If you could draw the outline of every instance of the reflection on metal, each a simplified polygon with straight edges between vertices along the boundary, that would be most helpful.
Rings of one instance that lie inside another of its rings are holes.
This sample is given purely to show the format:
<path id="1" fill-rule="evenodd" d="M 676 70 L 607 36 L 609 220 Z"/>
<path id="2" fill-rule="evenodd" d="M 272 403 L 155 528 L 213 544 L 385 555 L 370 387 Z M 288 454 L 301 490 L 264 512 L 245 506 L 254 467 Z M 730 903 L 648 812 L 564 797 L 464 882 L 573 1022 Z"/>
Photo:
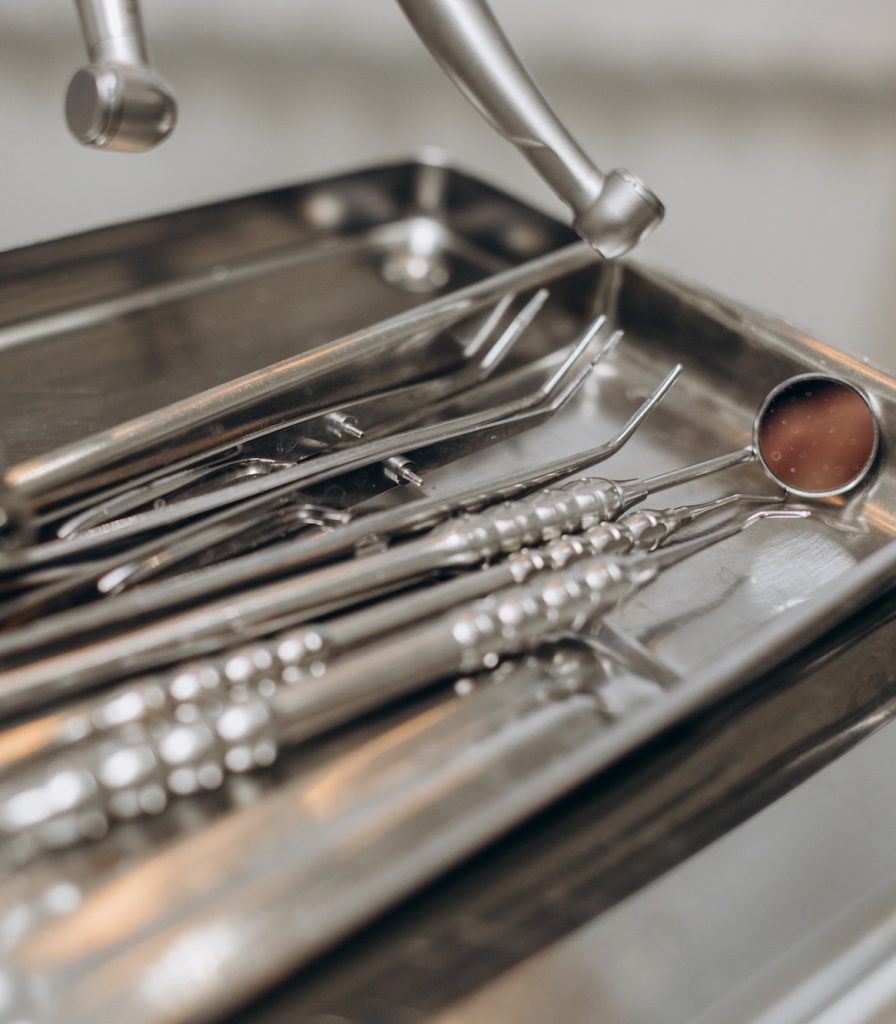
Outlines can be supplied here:
<path id="1" fill-rule="evenodd" d="M 126 152 L 138 152 L 154 147 L 172 132 L 177 118 L 177 107 L 171 88 L 151 69 L 138 0 L 77 0 L 77 6 L 90 64 L 76 72 L 69 85 L 65 103 L 66 119 L 71 132 L 82 144 Z"/>
<path id="2" fill-rule="evenodd" d="M 769 489 L 753 447 L 742 447 L 763 394 L 796 374 L 823 373 L 867 392 L 885 448 L 896 424 L 893 381 L 857 373 L 833 351 L 644 269 L 582 257 L 561 228 L 446 167 L 403 165 L 100 233 L 26 252 L 27 275 L 0 256 L 0 300 L 18 322 L 56 324 L 46 336 L 0 351 L 0 400 L 14 476 L 35 499 L 40 543 L 2 559 L 4 594 L 61 581 L 112 554 L 133 585 L 110 601 L 85 602 L 0 634 L 4 701 L 43 699 L 54 705 L 3 734 L 4 797 L 10 861 L 105 831 L 102 841 L 39 854 L 0 883 L 0 939 L 19 1017 L 38 1020 L 64 1005 L 71 1021 L 157 1024 L 222 1013 L 662 730 L 805 648 L 891 582 L 896 560 L 880 514 L 896 508 L 893 467 L 882 457 L 860 487 L 808 507 L 776 502 L 766 512 L 798 519 L 764 522 L 743 535 L 731 496 Z M 801 750 L 832 748 L 887 712 L 862 663 L 854 687 L 823 686 L 809 695 L 788 677 L 774 689 L 780 704 L 722 757 L 700 728 L 674 734 L 696 766 L 671 800 L 661 792 L 671 745 L 653 774 L 618 798 L 632 816 L 642 812 L 659 853 L 666 823 L 685 819 L 704 788 L 741 794 L 799 729 Z M 197 455 L 299 466 L 394 438 L 381 446 L 292 492 L 295 502 L 349 517 L 197 569 L 195 546 L 215 514 L 272 516 L 275 491 L 253 490 L 261 477 L 229 484 L 232 505 L 203 507 L 201 489 L 159 496 L 197 519 L 146 515 L 133 488 L 198 465 Z M 432 401 L 435 426 L 528 402 L 558 375 L 591 382 L 505 429 L 495 426 L 409 448 L 423 403 L 465 366 L 482 368 L 502 327 L 549 280 L 551 296 L 486 380 Z M 100 309 L 113 280 L 159 286 L 307 245 L 310 257 L 216 286 L 59 330 L 57 276 L 67 267 L 66 305 Z M 407 218 L 427 221 L 451 290 L 429 301 L 382 276 L 390 254 L 410 251 Z M 435 561 L 399 578 L 400 557 L 467 521 L 532 547 L 479 545 L 474 569 Z M 665 511 L 631 509 L 611 525 L 591 523 L 577 501 L 611 493 L 580 478 L 603 459 L 601 471 L 633 499 L 645 489 L 679 486 Z M 153 526 L 143 541 L 193 554 L 167 577 L 138 582 L 150 564 L 127 559 L 134 538 L 120 525 L 131 516 Z M 101 521 L 52 541 L 52 529 L 98 502 L 122 500 L 115 552 L 101 546 Z M 377 463 L 411 453 L 427 493 L 389 483 Z M 291 611 L 304 583 L 334 580 L 333 603 Z M 605 836 L 608 856 L 627 857 L 627 818 L 621 812 Z M 336 440 L 327 429 L 331 413 L 355 418 L 365 437 Z M 582 343 L 601 314 L 600 343 L 626 332 L 592 371 L 594 343 Z M 806 550 L 825 552 L 823 571 L 800 572 Z M 78 705 L 63 699 L 87 683 L 98 688 Z M 669 465 L 716 470 L 693 481 Z M 154 674 L 136 679 L 142 643 Z M 179 372 L 147 376 L 147 361 Z M 521 525 L 523 509 L 546 514 Z M 244 774 L 278 755 L 272 769 Z"/>
<path id="3" fill-rule="evenodd" d="M 606 613 L 667 569 L 762 520 L 807 517 L 808 510 L 773 509 L 756 511 L 742 521 L 657 552 L 624 558 L 573 558 L 571 566 L 556 572 L 539 573 L 545 565 L 552 567 L 550 547 L 543 558 L 534 549 L 529 559 L 536 572 L 532 582 L 514 585 L 429 622 L 411 623 L 402 631 L 328 661 L 325 651 L 315 652 L 309 665 L 306 646 L 286 640 L 278 646 L 279 669 L 264 649 L 259 663 L 250 652 L 225 662 L 224 672 L 235 673 L 240 685 L 224 688 L 214 664 L 187 666 L 170 679 L 121 696 L 120 704 L 141 703 L 148 728 L 131 727 L 125 737 L 79 741 L 57 762 L 27 768 L 23 779 L 9 778 L 0 795 L 0 841 L 17 858 L 104 835 L 111 821 L 161 813 L 170 798 L 220 788 L 229 773 L 243 773 L 272 764 L 281 745 L 306 741 L 448 676 L 497 667 L 502 658 L 531 650 L 555 634 L 577 629 Z M 172 691 L 177 702 L 173 715 L 146 714 L 147 694 L 161 707 Z"/>
<path id="4" fill-rule="evenodd" d="M 115 676 L 120 666 L 151 666 L 164 659 L 169 646 L 176 643 L 181 654 L 186 653 L 184 645 L 206 635 L 219 647 L 222 638 L 233 637 L 228 623 L 237 618 L 244 636 L 253 623 L 264 623 L 286 610 L 295 617 L 294 599 L 301 601 L 302 584 L 286 580 L 249 591 L 241 608 L 233 598 L 203 606 L 130 634 L 117 647 L 107 640 L 74 650 L 67 662 L 65 653 L 42 661 L 32 658 L 38 646 L 81 637 L 91 632 L 130 622 L 136 611 L 162 610 L 172 605 L 169 592 L 158 591 L 159 604 L 154 606 L 154 597 L 138 591 L 132 598 L 63 612 L 0 636 L 0 658 L 31 652 L 32 660 L 26 666 L 1 673 L 4 691 L 0 696 L 0 705 L 21 710 L 60 692 L 60 685 L 70 692 Z M 620 450 L 672 386 L 681 369 L 673 369 L 612 439 L 593 449 L 532 466 L 485 486 L 464 487 L 441 498 L 423 499 L 368 517 L 303 543 L 296 551 L 283 544 L 270 552 L 279 568 L 296 568 L 354 550 L 372 536 L 380 538 L 419 530 L 456 509 L 469 509 L 529 490 L 604 460 Z M 249 556 L 232 572 L 226 565 L 197 582 L 188 578 L 183 582 L 207 598 L 221 589 L 221 575 L 227 575 L 229 588 L 237 577 L 245 583 L 256 583 L 265 575 L 257 556 Z M 699 475 L 719 468 L 714 460 L 702 466 Z M 180 592 L 173 605 L 184 604 Z"/>
<path id="5" fill-rule="evenodd" d="M 334 619 L 288 631 L 256 645 L 228 651 L 203 663 L 189 663 L 166 673 L 113 688 L 67 712 L 53 713 L 0 732 L 0 762 L 7 771 L 17 762 L 54 755 L 67 746 L 133 724 L 153 721 L 160 713 L 175 714 L 180 705 L 226 699 L 245 688 L 268 690 L 273 677 L 286 684 L 319 672 L 336 655 L 445 612 L 454 607 L 526 581 L 544 568 L 561 568 L 589 556 L 653 551 L 693 521 L 737 503 L 775 504 L 775 497 L 733 494 L 699 505 L 660 510 L 638 509 L 623 513 L 614 523 L 611 508 L 596 513 L 568 518 L 563 527 L 570 532 L 579 518 L 582 532 L 550 539 L 540 548 L 519 550 L 494 565 L 378 603 L 367 605 Z M 613 485 L 577 482 L 554 495 L 568 508 L 569 502 L 594 505 L 601 495 L 613 497 Z M 636 646 L 603 627 L 603 642 L 587 636 L 586 641 L 629 663 Z M 547 536 L 556 532 L 548 527 L 550 491 L 519 507 L 519 515 L 536 516 L 539 529 Z M 398 563 L 398 572 L 408 572 L 407 549 L 400 547 L 385 559 L 376 556 L 375 575 Z M 438 531 L 424 542 L 423 554 L 439 555 L 438 534 L 456 540 L 456 527 Z M 304 579 L 306 606 L 316 608 L 320 599 L 314 594 L 315 575 Z M 511 506 L 497 506 L 499 517 L 489 516 L 492 524 L 511 523 L 515 517 Z M 654 658 L 649 675 L 666 680 L 669 672 Z M 357 562 L 346 566 L 351 581 L 361 577 L 362 568 Z M 523 542 L 520 535 L 513 546 L 505 530 L 503 555 Z M 333 573 L 326 573 L 317 580 L 332 593 Z M 476 517 L 462 524 L 466 533 L 476 529 Z M 636 656 L 642 665 L 649 654 L 643 649 Z M 357 595 L 357 581 L 354 590 L 345 590 L 346 598 Z"/>
<path id="6" fill-rule="evenodd" d="M 351 468 L 363 467 L 391 451 L 400 451 L 425 436 L 430 443 L 463 437 L 491 428 L 541 418 L 559 410 L 574 396 L 597 362 L 614 347 L 619 335 L 614 335 L 595 356 L 588 355 L 588 348 L 606 319 L 601 315 L 591 322 L 558 369 L 534 393 L 487 410 L 392 435 L 366 446 L 360 444 L 350 448 L 347 463 Z M 146 635 L 138 642 L 134 633 L 124 642 L 127 664 L 136 665 L 141 656 L 151 655 L 148 663 L 153 665 L 152 654 L 182 641 L 216 635 L 222 622 L 239 621 L 244 629 L 294 609 L 297 596 L 301 605 L 303 599 L 289 583 L 285 585 L 272 584 L 247 594 L 249 603 L 238 609 L 234 601 L 228 601 L 222 615 L 218 607 L 200 606 L 197 617 L 189 615 Z M 41 700 L 41 685 L 31 670 L 41 671 L 39 664 L 32 664 L 28 670 L 30 681 L 13 682 L 9 674 L 3 677 L 10 690 L 0 700 L 0 704 L 21 709 L 34 699 Z M 315 466 L 300 477 L 303 483 L 318 483 L 340 474 L 332 464 L 334 458 L 344 470 L 347 460 L 338 461 L 338 455 L 321 457 L 330 466 L 325 470 Z M 71 619 L 62 615 L 35 625 L 35 632 L 57 629 L 57 639 L 78 639 L 78 633 L 71 630 Z M 90 685 L 100 680 L 79 657 L 80 666 L 62 670 L 69 686 Z M 22 629 L 0 644 L 0 652 L 5 655 L 27 649 L 34 633 Z M 272 499 L 279 503 L 283 490 L 240 505 L 235 514 L 267 512 Z M 40 607 L 44 592 L 68 594 L 85 581 L 77 576 L 37 591 L 35 604 Z M 111 618 L 120 611 L 109 613 L 104 605 L 94 610 L 98 628 L 110 625 Z M 633 431 L 628 428 L 604 447 L 608 451 L 616 450 Z M 531 474 L 525 473 L 514 479 L 512 487 L 522 487 Z M 282 476 L 292 476 L 306 465 L 300 462 L 293 469 L 281 470 Z M 51 671 L 53 689 L 57 686 L 60 667 L 57 663 Z M 212 518 L 213 526 L 230 515 L 225 511 Z M 87 569 L 87 582 L 93 582 L 95 570 Z M 360 584 L 362 589 L 377 588 L 376 579 L 373 584 Z M 213 493 L 214 505 L 220 501 L 220 490 Z M 644 415 L 655 403 L 654 399 L 645 404 Z M 369 528 L 362 531 L 361 539 L 370 538 Z M 201 499 L 188 499 L 186 504 L 201 503 Z M 101 664 L 110 665 L 108 657 L 101 657 Z M 292 485 L 286 484 L 286 494 L 292 493 Z M 668 387 L 679 371 L 670 375 Z M 190 506 L 194 515 L 202 508 Z M 365 446 L 374 450 L 360 453 Z M 252 480 L 253 494 L 258 483 Z"/>
<path id="7" fill-rule="evenodd" d="M 446 329 L 512 292 L 544 284 L 569 271 L 588 265 L 594 259 L 585 246 L 573 245 L 515 267 L 433 300 L 410 315 L 397 315 L 301 356 L 297 356 L 196 395 L 57 450 L 49 456 L 36 458 L 9 468 L 5 481 L 42 506 L 119 482 L 135 472 L 132 465 L 122 468 L 122 462 L 132 456 L 141 468 L 150 469 L 170 463 L 172 446 L 194 455 L 217 450 L 259 432 L 258 409 L 290 394 L 325 382 L 328 376 L 351 369 L 353 364 L 374 360 L 403 343 Z M 284 422 L 282 406 L 276 415 L 262 414 L 270 430 Z M 377 392 L 372 375 L 353 397 L 364 397 Z M 231 416 L 236 422 L 229 430 L 223 424 Z M 383 450 L 378 457 L 401 453 Z M 340 471 L 350 469 L 352 464 L 339 464 Z M 410 448 L 413 438 L 402 439 Z"/>

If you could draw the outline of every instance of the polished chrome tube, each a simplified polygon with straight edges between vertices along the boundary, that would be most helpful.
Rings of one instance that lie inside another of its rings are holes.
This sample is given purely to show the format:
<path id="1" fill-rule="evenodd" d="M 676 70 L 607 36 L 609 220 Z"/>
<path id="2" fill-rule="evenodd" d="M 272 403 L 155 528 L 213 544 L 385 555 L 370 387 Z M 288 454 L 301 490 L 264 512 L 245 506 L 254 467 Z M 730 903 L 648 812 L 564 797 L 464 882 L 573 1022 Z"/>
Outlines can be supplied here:
<path id="1" fill-rule="evenodd" d="M 527 73 L 484 0 L 398 0 L 405 14 L 433 57 L 497 131 L 514 144 L 556 194 L 572 208 L 575 229 L 600 253 L 609 258 L 623 255 L 663 218 L 664 206 L 641 180 L 622 168 L 603 174 L 568 132 Z M 173 131 L 177 112 L 173 93 L 151 68 L 137 0 L 76 0 L 90 63 L 72 78 L 66 98 L 66 117 L 70 130 L 82 144 L 125 151 L 142 151 L 159 143 Z"/>
<path id="2" fill-rule="evenodd" d="M 174 128 L 177 114 L 176 102 L 170 88 L 151 68 L 137 0 L 75 0 L 90 63 L 75 74 L 68 87 L 65 105 L 67 124 L 72 133 L 82 144 L 114 150 L 136 152 L 151 148 L 166 138 Z"/>
<path id="3" fill-rule="evenodd" d="M 637 178 L 621 168 L 605 175 L 595 166 L 559 120 L 523 66 L 484 0 L 397 0 L 425 46 L 458 87 L 499 133 L 512 142 L 551 188 L 573 211 L 575 229 L 600 253 L 609 258 L 624 254 L 661 220 L 665 209 L 655 195 Z"/>

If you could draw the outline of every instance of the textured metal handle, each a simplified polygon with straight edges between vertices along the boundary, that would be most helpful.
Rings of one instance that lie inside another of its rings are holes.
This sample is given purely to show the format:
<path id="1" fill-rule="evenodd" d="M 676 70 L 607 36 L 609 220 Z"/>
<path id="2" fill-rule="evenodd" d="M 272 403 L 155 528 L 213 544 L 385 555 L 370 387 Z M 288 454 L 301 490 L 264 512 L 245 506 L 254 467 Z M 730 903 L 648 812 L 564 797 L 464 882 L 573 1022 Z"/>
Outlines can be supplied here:
<path id="1" fill-rule="evenodd" d="M 153 722 L 138 732 L 90 743 L 13 786 L 11 792 L 0 795 L 0 832 L 12 847 L 14 859 L 23 859 L 41 849 L 65 847 L 82 839 L 102 837 L 113 819 L 126 820 L 164 811 L 171 796 L 182 796 L 220 787 L 229 773 L 239 773 L 271 764 L 277 756 L 277 737 L 272 710 L 259 694 L 238 694 L 212 706 L 183 705 L 177 718 Z"/>
<path id="2" fill-rule="evenodd" d="M 525 652 L 554 637 L 575 631 L 618 604 L 665 569 L 767 518 L 806 518 L 809 509 L 763 509 L 744 519 L 662 551 L 629 558 L 593 557 L 593 549 L 656 547 L 660 533 L 667 534 L 702 512 L 684 507 L 647 515 L 632 524 L 602 524 L 575 538 L 559 537 L 540 550 L 517 553 L 515 579 L 562 563 L 568 568 L 538 574 L 531 582 L 512 585 L 424 623 L 410 620 L 387 636 L 324 664 L 326 642 L 312 630 L 281 636 L 274 653 L 262 644 L 229 655 L 223 665 L 195 666 L 175 676 L 155 680 L 163 705 L 182 698 L 188 702 L 107 738 L 83 733 L 80 744 L 49 765 L 45 759 L 25 772 L 11 773 L 0 791 L 0 830 L 4 851 L 19 857 L 105 833 L 111 820 L 162 811 L 170 797 L 222 786 L 226 776 L 272 763 L 281 743 L 301 742 L 445 677 L 497 666 L 503 656 Z M 714 509 L 732 499 L 724 497 L 702 507 Z M 103 706 L 111 723 L 114 704 Z M 128 694 L 123 694 L 119 710 L 127 706 Z"/>
<path id="3" fill-rule="evenodd" d="M 551 635 L 579 628 L 601 610 L 612 606 L 628 594 L 633 579 L 620 562 L 598 558 L 577 565 L 564 571 L 549 573 L 530 584 L 500 592 L 452 615 L 449 627 L 460 652 L 458 670 L 463 672 L 495 667 L 501 657 L 522 652 L 538 645 Z"/>
<path id="4" fill-rule="evenodd" d="M 544 496 L 534 496 L 528 508 L 522 503 L 509 503 L 484 515 L 471 516 L 461 529 L 479 540 L 490 539 L 486 549 L 492 556 L 500 551 L 511 556 L 492 569 L 456 578 L 457 582 L 428 588 L 425 595 L 375 605 L 328 623 L 291 629 L 269 640 L 253 643 L 127 682 L 67 712 L 54 714 L 38 733 L 40 743 L 17 744 L 14 728 L 10 753 L 3 746 L 4 734 L 0 734 L 0 763 L 17 763 L 24 759 L 45 758 L 72 744 L 156 718 L 175 715 L 181 704 L 196 703 L 202 705 L 228 698 L 232 690 L 258 692 L 269 698 L 277 686 L 299 682 L 307 672 L 320 673 L 334 654 L 447 611 L 459 602 L 476 599 L 492 590 L 528 581 L 536 572 L 562 569 L 583 558 L 603 554 L 624 554 L 634 549 L 651 551 L 681 522 L 680 514 L 656 512 L 626 513 L 624 521 L 588 523 L 596 517 L 602 519 L 618 511 L 618 487 L 609 482 L 577 481 L 574 487 L 548 492 L 561 500 L 547 504 Z M 529 548 L 535 539 L 546 542 Z"/>
<path id="5" fill-rule="evenodd" d="M 492 506 L 481 512 L 456 519 L 436 530 L 431 539 L 432 546 L 443 553 L 442 564 L 469 565 L 481 563 L 501 554 L 509 554 L 531 545 L 542 544 L 565 534 L 580 531 L 598 523 L 614 519 L 624 508 L 623 490 L 613 481 L 584 479 L 562 488 L 545 488 L 525 498 Z"/>
<path id="6" fill-rule="evenodd" d="M 632 249 L 662 218 L 665 209 L 655 195 L 637 178 L 621 168 L 605 175 L 595 166 L 564 127 L 526 71 L 484 0 L 397 0 L 419 37 L 456 85 L 501 135 L 513 143 L 552 189 L 572 208 L 576 230 L 603 256 L 616 257 Z"/>
<path id="7" fill-rule="evenodd" d="M 12 773 L 0 794 L 0 836 L 15 860 L 105 834 L 112 821 L 162 812 L 171 798 L 220 787 L 228 775 L 272 764 L 282 741 L 299 742 L 444 676 L 496 666 L 502 656 L 527 650 L 554 634 L 573 630 L 622 599 L 645 577 L 631 564 L 591 555 L 589 538 L 558 538 L 540 552 L 519 553 L 533 571 L 574 561 L 569 568 L 537 576 L 534 582 L 508 587 L 492 596 L 324 665 L 324 644 L 314 630 L 285 634 L 273 645 L 254 645 L 214 662 L 193 665 L 145 681 L 103 703 L 81 719 L 81 736 L 73 722 L 72 736 L 81 742 L 51 762 L 44 759 L 25 772 Z M 127 727 L 104 735 L 103 728 Z"/>
<path id="8" fill-rule="evenodd" d="M 396 642 L 414 646 L 416 663 L 400 682 L 397 669 L 409 659 L 395 656 L 395 640 L 327 666 L 334 646 L 325 626 L 289 631 L 274 638 L 133 682 L 64 719 L 61 741 L 78 744 L 53 760 L 43 756 L 0 794 L 0 829 L 16 859 L 104 834 L 112 821 L 162 812 L 172 797 L 220 787 L 228 775 L 269 765 L 276 758 L 281 737 L 303 738 L 440 675 L 495 667 L 503 656 L 531 649 L 551 635 L 573 630 L 627 596 L 646 570 L 600 556 L 654 546 L 682 519 L 677 510 L 630 514 L 631 524 L 599 522 L 578 535 L 556 535 L 541 547 L 515 551 L 507 565 L 511 578 L 520 582 L 420 626 L 408 615 L 409 632 Z M 573 485 L 469 517 L 479 523 L 473 533 L 516 550 L 527 537 L 544 537 L 568 523 L 587 523 L 587 517 L 619 512 L 619 488 L 609 481 L 576 481 Z M 338 649 L 338 619 L 331 629 Z"/>

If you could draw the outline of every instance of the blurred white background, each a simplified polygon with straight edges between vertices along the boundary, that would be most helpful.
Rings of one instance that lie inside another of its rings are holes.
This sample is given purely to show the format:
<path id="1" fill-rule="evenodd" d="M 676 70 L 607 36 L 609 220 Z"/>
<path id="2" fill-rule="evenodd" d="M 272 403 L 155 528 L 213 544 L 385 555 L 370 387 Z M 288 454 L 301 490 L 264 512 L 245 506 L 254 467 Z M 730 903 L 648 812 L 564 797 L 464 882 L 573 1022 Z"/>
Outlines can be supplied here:
<path id="1" fill-rule="evenodd" d="M 667 204 L 667 220 L 639 252 L 641 258 L 806 326 L 838 346 L 895 368 L 896 256 L 896 3 L 890 0 L 646 0 L 626 5 L 599 0 L 493 0 L 496 12 L 552 103 L 602 168 L 625 165 L 646 179 Z M 457 163 L 557 213 L 563 212 L 509 145 L 494 135 L 430 61 L 392 0 L 143 0 L 155 65 L 178 92 L 181 119 L 175 135 L 154 153 L 138 156 L 83 151 L 66 135 L 61 106 L 69 76 L 84 59 L 73 3 L 56 0 L 22 0 L 0 6 L 0 115 L 3 137 L 0 250 L 141 215 L 356 167 L 435 143 L 451 152 Z"/>

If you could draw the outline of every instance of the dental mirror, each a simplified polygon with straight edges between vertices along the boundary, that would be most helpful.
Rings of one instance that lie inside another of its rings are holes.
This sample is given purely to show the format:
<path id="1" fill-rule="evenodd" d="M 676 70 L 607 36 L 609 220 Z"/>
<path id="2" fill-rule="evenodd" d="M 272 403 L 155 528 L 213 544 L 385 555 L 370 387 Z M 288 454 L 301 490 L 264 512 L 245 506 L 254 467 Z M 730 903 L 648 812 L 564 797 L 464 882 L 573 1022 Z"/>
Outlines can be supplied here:
<path id="1" fill-rule="evenodd" d="M 834 496 L 853 489 L 866 479 L 874 463 L 880 443 L 880 433 L 876 415 L 867 397 L 855 386 L 823 374 L 805 374 L 785 381 L 770 392 L 760 407 L 754 421 L 752 444 L 733 452 L 642 480 L 627 482 L 624 499 L 632 505 L 647 495 L 755 460 L 759 462 L 769 477 L 790 494 L 808 499 Z"/>
<path id="2" fill-rule="evenodd" d="M 755 455 L 767 473 L 789 493 L 806 498 L 826 497 L 841 494 L 855 487 L 867 477 L 879 449 L 880 435 L 877 419 L 868 399 L 858 388 L 841 380 L 818 374 L 804 374 L 785 381 L 770 393 L 761 407 L 754 422 L 753 447 Z"/>

